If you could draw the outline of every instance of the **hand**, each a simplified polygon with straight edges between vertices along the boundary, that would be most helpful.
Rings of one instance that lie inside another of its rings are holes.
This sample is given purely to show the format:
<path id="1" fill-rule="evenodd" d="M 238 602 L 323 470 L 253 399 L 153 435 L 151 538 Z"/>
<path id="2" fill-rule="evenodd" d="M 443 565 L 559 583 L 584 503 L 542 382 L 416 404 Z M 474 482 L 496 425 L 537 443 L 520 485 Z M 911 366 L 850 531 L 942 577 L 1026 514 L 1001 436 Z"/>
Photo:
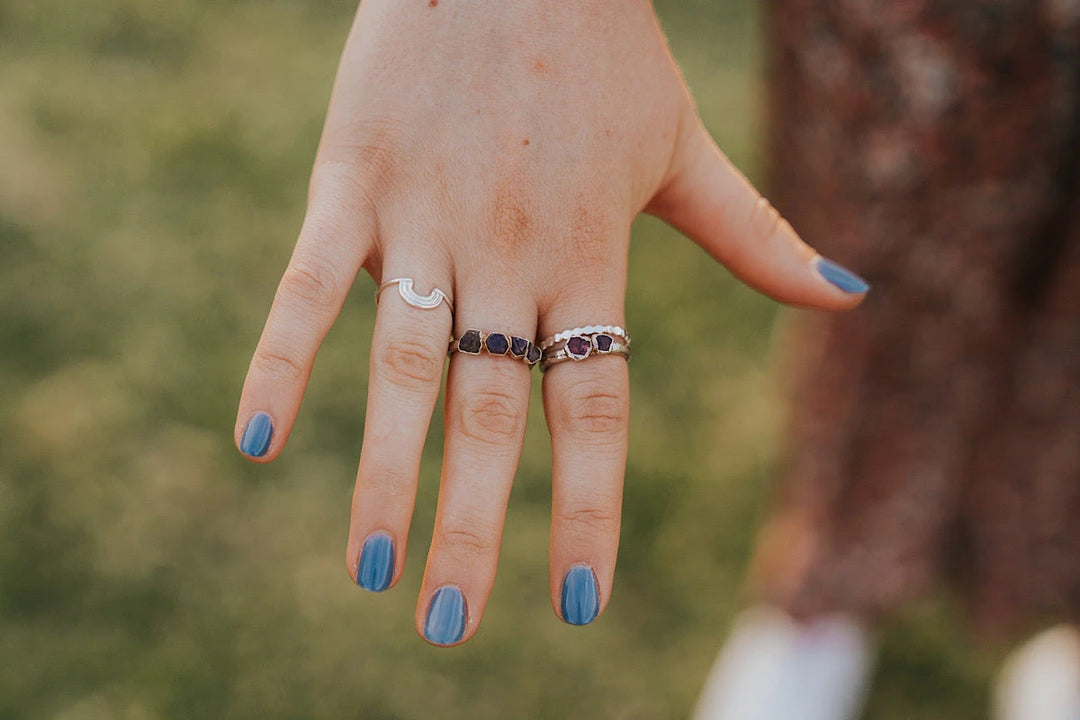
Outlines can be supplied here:
<path id="1" fill-rule="evenodd" d="M 251 458 L 268 462 L 280 453 L 292 428 L 318 347 L 338 314 L 355 276 L 362 267 L 377 281 L 413 277 L 421 295 L 439 287 L 451 297 L 456 310 L 411 308 L 392 288 L 382 294 L 372 341 L 370 391 L 346 557 L 349 575 L 371 590 L 387 589 L 402 573 L 423 443 L 440 387 L 448 336 L 474 328 L 536 339 L 583 324 L 622 325 L 630 224 L 641 210 L 659 215 L 689 235 L 745 282 L 782 301 L 831 310 L 853 308 L 866 290 L 856 277 L 818 258 L 722 155 L 705 131 L 646 0 L 597 0 L 590 2 L 447 0 L 364 0 L 345 48 L 310 183 L 308 212 L 249 369 L 237 418 L 236 443 Z M 493 584 L 506 506 L 522 443 L 531 377 L 527 364 L 510 357 L 453 355 L 447 380 L 445 453 L 436 524 L 416 613 L 417 630 L 435 645 L 454 645 L 475 634 Z M 553 445 L 553 515 L 550 554 L 552 603 L 562 619 L 580 625 L 593 619 L 610 597 L 618 540 L 621 496 L 628 437 L 628 375 L 625 360 L 612 354 L 554 366 L 544 377 L 543 398 Z"/>

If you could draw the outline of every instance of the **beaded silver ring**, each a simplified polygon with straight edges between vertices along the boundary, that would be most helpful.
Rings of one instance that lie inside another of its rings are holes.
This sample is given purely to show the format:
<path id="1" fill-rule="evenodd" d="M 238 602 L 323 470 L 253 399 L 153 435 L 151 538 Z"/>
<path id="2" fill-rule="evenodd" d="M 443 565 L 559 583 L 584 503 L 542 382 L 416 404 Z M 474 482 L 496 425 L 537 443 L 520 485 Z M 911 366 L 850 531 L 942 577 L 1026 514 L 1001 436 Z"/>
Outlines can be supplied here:
<path id="1" fill-rule="evenodd" d="M 619 326 L 609 325 L 590 325 L 562 331 L 548 337 L 539 344 L 541 351 L 546 350 L 555 344 L 559 342 L 567 340 L 574 336 L 605 334 L 619 337 L 624 340 L 628 346 L 631 340 L 628 332 L 623 328 Z"/>
<path id="2" fill-rule="evenodd" d="M 630 338 L 626 330 L 618 326 L 606 326 L 595 325 L 576 328 L 558 333 L 543 341 L 540 346 L 542 351 L 541 364 L 542 371 L 567 360 L 578 361 L 597 355 L 616 354 L 630 360 Z"/>

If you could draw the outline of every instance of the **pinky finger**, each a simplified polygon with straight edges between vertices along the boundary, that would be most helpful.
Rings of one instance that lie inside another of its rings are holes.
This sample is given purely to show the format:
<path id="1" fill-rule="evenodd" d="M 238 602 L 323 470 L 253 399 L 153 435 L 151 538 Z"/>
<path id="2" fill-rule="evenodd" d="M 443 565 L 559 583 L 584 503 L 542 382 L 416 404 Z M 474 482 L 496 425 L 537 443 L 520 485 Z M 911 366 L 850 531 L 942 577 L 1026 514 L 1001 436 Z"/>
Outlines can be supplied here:
<path id="1" fill-rule="evenodd" d="M 277 290 L 268 318 L 248 370 L 241 398 L 234 433 L 239 450 L 251 459 L 268 462 L 280 453 L 295 420 L 319 346 L 340 312 L 350 287 L 373 245 L 375 220 L 372 214 L 341 200 L 341 196 L 325 178 L 319 185 L 313 177 L 309 208 L 295 249 Z"/>

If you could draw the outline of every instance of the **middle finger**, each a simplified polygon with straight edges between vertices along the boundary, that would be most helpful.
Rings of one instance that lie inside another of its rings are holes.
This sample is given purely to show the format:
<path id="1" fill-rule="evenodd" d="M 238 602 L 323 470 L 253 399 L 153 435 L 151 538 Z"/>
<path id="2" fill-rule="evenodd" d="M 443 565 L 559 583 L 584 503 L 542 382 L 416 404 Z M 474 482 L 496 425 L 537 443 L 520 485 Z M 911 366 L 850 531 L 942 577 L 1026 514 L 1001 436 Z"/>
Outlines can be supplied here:
<path id="1" fill-rule="evenodd" d="M 537 314 L 534 300 L 513 287 L 461 287 L 454 338 L 464 338 L 464 350 L 452 354 L 447 382 L 445 451 L 436 522 L 416 614 L 416 628 L 429 643 L 445 646 L 458 644 L 475 633 L 493 585 L 509 493 L 522 448 L 532 373 L 525 359 L 513 355 L 521 346 L 521 339 L 534 339 Z M 482 343 L 476 354 L 469 353 L 480 339 Z M 485 331 L 480 337 L 468 331 Z"/>

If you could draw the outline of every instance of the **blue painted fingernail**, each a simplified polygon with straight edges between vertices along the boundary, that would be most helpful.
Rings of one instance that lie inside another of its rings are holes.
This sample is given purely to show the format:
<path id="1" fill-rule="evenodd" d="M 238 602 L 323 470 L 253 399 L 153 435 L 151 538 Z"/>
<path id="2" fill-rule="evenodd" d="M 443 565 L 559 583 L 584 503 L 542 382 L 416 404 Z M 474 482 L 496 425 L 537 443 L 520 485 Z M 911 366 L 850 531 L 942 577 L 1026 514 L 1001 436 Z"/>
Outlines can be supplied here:
<path id="1" fill-rule="evenodd" d="M 273 424 L 269 415 L 263 412 L 258 412 L 251 417 L 245 427 L 241 438 L 240 449 L 242 453 L 251 457 L 263 457 L 269 449 L 273 433 Z"/>
<path id="2" fill-rule="evenodd" d="M 599 610 L 599 594 L 598 585 L 594 572 L 587 566 L 579 565 L 571 568 L 566 574 L 563 581 L 561 597 L 561 605 L 562 619 L 566 622 L 573 625 L 587 625 L 597 617 Z"/>
<path id="3" fill-rule="evenodd" d="M 447 646 L 459 642 L 464 635 L 466 618 L 466 606 L 464 597 L 458 588 L 451 586 L 443 586 L 437 590 L 432 597 L 424 627 L 424 636 L 430 642 L 437 645 Z"/>
<path id="4" fill-rule="evenodd" d="M 389 588 L 393 576 L 395 555 L 393 540 L 387 533 L 378 532 L 369 536 L 363 545 L 356 579 L 360 587 L 371 592 L 381 592 Z"/>
<path id="5" fill-rule="evenodd" d="M 865 293 L 870 289 L 870 285 L 862 278 L 835 262 L 819 256 L 816 260 L 816 268 L 819 274 L 830 283 L 844 292 L 856 294 Z"/>

